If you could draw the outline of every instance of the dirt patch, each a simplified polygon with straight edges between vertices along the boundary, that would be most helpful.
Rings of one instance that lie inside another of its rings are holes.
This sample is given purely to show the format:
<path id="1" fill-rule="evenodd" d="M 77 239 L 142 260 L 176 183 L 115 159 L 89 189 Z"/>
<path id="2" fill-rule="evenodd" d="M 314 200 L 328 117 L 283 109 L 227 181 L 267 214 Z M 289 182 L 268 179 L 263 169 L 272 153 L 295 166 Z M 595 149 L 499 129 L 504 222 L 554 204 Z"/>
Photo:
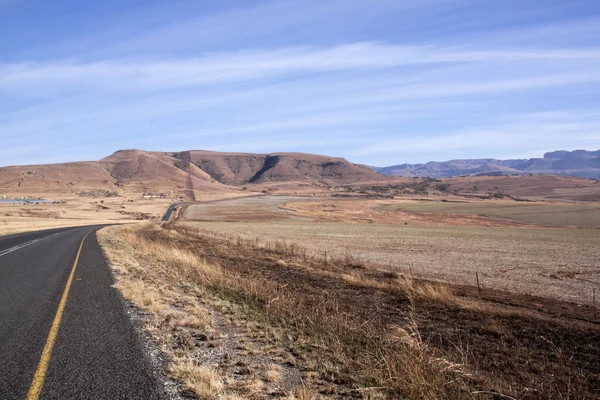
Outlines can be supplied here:
<path id="1" fill-rule="evenodd" d="M 301 201 L 291 201 L 284 206 L 293 211 L 297 215 L 328 222 L 349 222 L 389 224 L 464 226 L 511 227 L 534 227 L 536 224 L 496 217 L 480 215 L 476 212 L 468 213 L 438 212 L 423 212 L 419 209 L 411 208 L 415 204 L 439 204 L 445 206 L 449 203 L 433 201 L 420 203 L 414 201 L 370 200 L 336 200 L 328 199 L 326 200 L 305 202 Z"/>
<path id="2" fill-rule="evenodd" d="M 187 220 L 196 221 L 221 221 L 225 222 L 244 221 L 268 221 L 273 220 L 306 219 L 295 216 L 285 204 L 290 201 L 299 200 L 310 201 L 315 199 L 308 197 L 284 196 L 250 196 L 242 198 L 230 199 L 220 201 L 199 203 L 187 206 L 182 218 Z"/>

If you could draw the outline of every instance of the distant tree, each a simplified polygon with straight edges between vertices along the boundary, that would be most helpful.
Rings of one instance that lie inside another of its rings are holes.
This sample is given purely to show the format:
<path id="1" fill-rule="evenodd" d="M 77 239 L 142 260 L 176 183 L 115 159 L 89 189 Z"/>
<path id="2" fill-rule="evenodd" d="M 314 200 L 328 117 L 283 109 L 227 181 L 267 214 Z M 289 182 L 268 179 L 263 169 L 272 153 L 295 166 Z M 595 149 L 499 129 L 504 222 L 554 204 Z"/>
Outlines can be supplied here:
<path id="1" fill-rule="evenodd" d="M 450 184 L 444 183 L 440 183 L 436 185 L 435 188 L 441 192 L 446 192 L 449 190 L 450 186 Z"/>

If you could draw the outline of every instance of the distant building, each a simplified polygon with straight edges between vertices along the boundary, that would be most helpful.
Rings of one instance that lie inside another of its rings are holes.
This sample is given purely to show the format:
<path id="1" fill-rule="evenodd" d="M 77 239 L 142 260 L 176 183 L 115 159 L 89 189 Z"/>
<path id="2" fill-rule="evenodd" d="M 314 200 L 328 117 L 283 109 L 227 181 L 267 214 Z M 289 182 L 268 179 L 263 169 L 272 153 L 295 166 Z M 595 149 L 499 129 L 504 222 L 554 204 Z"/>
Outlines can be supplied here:
<path id="1" fill-rule="evenodd" d="M 166 198 L 166 195 L 163 193 L 159 193 L 161 194 L 145 194 L 141 197 L 144 199 L 149 199 L 162 198 Z"/>

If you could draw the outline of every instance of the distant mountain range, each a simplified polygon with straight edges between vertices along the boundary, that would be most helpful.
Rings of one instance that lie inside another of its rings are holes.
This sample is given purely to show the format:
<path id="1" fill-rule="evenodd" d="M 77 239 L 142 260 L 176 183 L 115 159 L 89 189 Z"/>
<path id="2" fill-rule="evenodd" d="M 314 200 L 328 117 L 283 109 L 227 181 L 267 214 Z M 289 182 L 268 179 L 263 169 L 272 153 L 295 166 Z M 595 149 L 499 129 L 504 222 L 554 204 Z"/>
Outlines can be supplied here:
<path id="1" fill-rule="evenodd" d="M 409 177 L 423 177 L 442 178 L 462 176 L 485 176 L 508 175 L 537 174 L 551 174 L 573 176 L 584 178 L 600 179 L 600 150 L 594 151 L 579 150 L 571 151 L 561 150 L 545 153 L 543 158 L 505 160 L 489 159 L 460 159 L 441 162 L 434 161 L 423 164 L 403 164 L 386 167 L 373 167 L 375 171 L 385 175 Z"/>
<path id="2" fill-rule="evenodd" d="M 11 197 L 28 196 L 50 198 L 77 196 L 110 196 L 137 197 L 141 195 L 184 199 L 189 201 L 238 196 L 250 188 L 249 192 L 277 190 L 288 193 L 309 190 L 326 190 L 342 197 L 372 194 L 387 196 L 438 193 L 488 197 L 494 195 L 530 198 L 562 199 L 580 201 L 600 201 L 600 183 L 580 178 L 547 174 L 577 175 L 588 177 L 600 177 L 600 151 L 551 152 L 542 159 L 500 161 L 491 159 L 477 160 L 459 160 L 413 165 L 406 165 L 377 169 L 381 172 L 400 177 L 387 176 L 376 172 L 370 167 L 352 163 L 342 158 L 300 153 L 281 153 L 259 154 L 204 151 L 198 150 L 175 152 L 142 151 L 134 149 L 118 151 L 100 160 L 51 164 L 0 167 L 0 195 Z M 450 177 L 444 182 L 421 179 L 409 179 L 401 177 Z M 512 174 L 527 175 L 523 177 L 492 176 Z M 470 175 L 464 178 L 454 178 L 460 175 Z"/>

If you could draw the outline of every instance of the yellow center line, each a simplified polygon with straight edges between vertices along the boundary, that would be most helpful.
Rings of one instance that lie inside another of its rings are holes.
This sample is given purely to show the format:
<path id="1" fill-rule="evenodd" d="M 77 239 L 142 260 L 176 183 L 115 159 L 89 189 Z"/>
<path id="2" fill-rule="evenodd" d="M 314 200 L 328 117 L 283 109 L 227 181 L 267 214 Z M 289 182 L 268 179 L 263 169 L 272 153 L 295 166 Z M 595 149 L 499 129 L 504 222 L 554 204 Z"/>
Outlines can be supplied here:
<path id="1" fill-rule="evenodd" d="M 28 393 L 27 400 L 38 400 L 42 389 L 52 352 L 60 325 L 66 303 L 74 275 L 79 259 L 84 242 L 87 237 L 92 231 L 88 231 L 82 240 L 78 251 L 69 277 L 67 282 L 53 322 L 45 345 L 42 353 L 41 358 Z"/>

